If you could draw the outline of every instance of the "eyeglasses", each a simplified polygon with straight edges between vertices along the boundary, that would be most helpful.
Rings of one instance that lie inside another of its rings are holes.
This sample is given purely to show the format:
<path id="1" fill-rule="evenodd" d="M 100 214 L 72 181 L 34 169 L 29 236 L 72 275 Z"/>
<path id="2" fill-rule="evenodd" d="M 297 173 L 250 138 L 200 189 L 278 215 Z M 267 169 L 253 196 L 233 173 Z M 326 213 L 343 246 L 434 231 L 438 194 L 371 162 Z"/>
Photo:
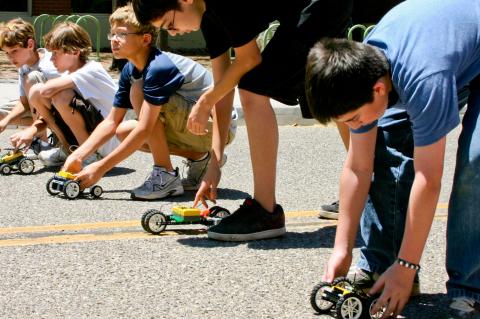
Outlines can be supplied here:
<path id="1" fill-rule="evenodd" d="M 118 40 L 125 40 L 126 36 L 129 35 L 140 35 L 144 33 L 138 32 L 121 32 L 119 33 L 110 33 L 107 35 L 107 39 L 110 40 L 112 40 L 116 38 Z"/>
<path id="2" fill-rule="evenodd" d="M 173 13 L 173 17 L 171 23 L 166 27 L 161 29 L 163 29 L 167 31 L 177 31 L 177 30 L 174 25 L 175 23 L 176 10 L 174 8 Z"/>

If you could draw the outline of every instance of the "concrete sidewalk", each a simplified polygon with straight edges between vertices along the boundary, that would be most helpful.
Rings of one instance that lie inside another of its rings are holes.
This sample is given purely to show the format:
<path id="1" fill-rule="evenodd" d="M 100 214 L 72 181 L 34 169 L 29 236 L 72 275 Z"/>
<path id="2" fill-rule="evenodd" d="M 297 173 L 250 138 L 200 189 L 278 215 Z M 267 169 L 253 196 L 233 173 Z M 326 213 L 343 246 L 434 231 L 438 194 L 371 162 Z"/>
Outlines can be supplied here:
<path id="1" fill-rule="evenodd" d="M 300 107 L 299 105 L 293 106 L 288 106 L 272 99 L 271 102 L 277 118 L 278 125 L 312 125 L 316 123 L 316 120 L 302 118 Z M 18 99 L 18 86 L 17 81 L 7 80 L 0 80 L 0 109 L 8 108 L 14 105 Z M 238 92 L 237 90 L 234 99 L 234 105 L 239 115 L 239 125 L 244 125 L 243 113 Z"/>

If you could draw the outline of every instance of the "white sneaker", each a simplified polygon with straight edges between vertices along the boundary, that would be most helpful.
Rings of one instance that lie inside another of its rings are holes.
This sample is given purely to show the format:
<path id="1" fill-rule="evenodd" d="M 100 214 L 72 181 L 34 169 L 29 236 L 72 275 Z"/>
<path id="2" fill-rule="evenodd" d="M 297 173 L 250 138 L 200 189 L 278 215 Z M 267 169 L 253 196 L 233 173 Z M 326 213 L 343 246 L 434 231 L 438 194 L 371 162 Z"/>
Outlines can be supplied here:
<path id="1" fill-rule="evenodd" d="M 43 151 L 41 151 L 38 155 L 39 160 L 44 164 L 44 166 L 50 167 L 55 166 L 59 166 L 63 165 L 67 157 L 67 153 L 64 151 L 62 147 L 57 147 L 59 148 L 53 148 L 49 150 Z"/>
<path id="2" fill-rule="evenodd" d="M 24 152 L 24 156 L 29 159 L 34 160 L 38 159 L 38 155 L 40 152 L 49 150 L 53 148 L 53 147 L 50 143 L 43 141 L 37 137 L 35 137 L 26 152 Z"/>
<path id="3" fill-rule="evenodd" d="M 450 306 L 450 312 L 454 314 L 452 318 L 476 318 L 480 317 L 480 308 L 477 302 L 473 298 L 463 297 L 457 297 L 452 299 Z"/>
<path id="4" fill-rule="evenodd" d="M 202 180 L 207 171 L 208 167 L 211 158 L 211 154 L 210 151 L 205 159 L 196 161 L 188 159 L 186 161 L 182 161 L 187 169 L 186 177 L 182 179 L 182 183 L 184 190 L 198 190 L 200 186 Z M 228 154 L 224 153 L 220 167 L 224 166 L 227 160 L 227 155 Z"/>
<path id="5" fill-rule="evenodd" d="M 150 174 L 142 185 L 132 190 L 131 195 L 131 199 L 142 199 L 146 200 L 159 199 L 171 196 L 177 196 L 183 194 L 184 190 L 178 172 L 178 168 L 175 169 L 175 176 L 169 173 L 162 167 L 154 167 L 152 173 Z"/>

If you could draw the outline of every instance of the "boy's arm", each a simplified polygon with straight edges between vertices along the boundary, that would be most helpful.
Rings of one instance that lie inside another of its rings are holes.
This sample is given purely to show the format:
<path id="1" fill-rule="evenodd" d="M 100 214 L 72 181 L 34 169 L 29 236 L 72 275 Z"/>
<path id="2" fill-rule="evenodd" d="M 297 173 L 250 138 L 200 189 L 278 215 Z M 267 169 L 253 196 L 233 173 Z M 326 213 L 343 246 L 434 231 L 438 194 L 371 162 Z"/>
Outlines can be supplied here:
<path id="1" fill-rule="evenodd" d="M 398 257 L 414 264 L 419 264 L 424 247 L 430 230 L 439 196 L 441 187 L 441 180 L 443 173 L 443 167 L 445 151 L 446 137 L 443 138 L 431 145 L 420 147 L 415 147 L 414 156 L 415 176 L 412 188 L 410 194 L 407 216 L 402 243 Z M 399 313 L 407 302 L 411 292 L 413 281 L 416 271 L 400 265 L 395 262 L 379 279 L 370 292 L 371 293 L 378 293 L 383 287 L 383 292 L 378 303 L 381 305 L 386 304 L 386 300 L 390 300 L 390 305 L 386 313 Z M 396 309 L 392 305 L 398 305 Z"/>
<path id="2" fill-rule="evenodd" d="M 212 146 L 212 155 L 207 172 L 204 177 L 199 189 L 196 194 L 193 206 L 195 207 L 200 200 L 206 206 L 205 198 L 211 200 L 215 200 L 217 196 L 217 189 L 221 176 L 220 164 L 222 160 L 225 146 L 228 136 L 232 114 L 233 101 L 234 95 L 234 91 L 233 89 L 218 101 L 212 111 L 213 119 Z M 228 53 L 226 53 L 212 60 L 213 77 L 215 82 L 220 79 L 231 63 Z"/>
<path id="3" fill-rule="evenodd" d="M 206 134 L 206 126 L 212 108 L 220 99 L 233 90 L 240 80 L 242 76 L 259 64 L 261 63 L 262 58 L 257 44 L 255 39 L 242 46 L 235 48 L 235 58 L 231 64 L 222 73 L 220 78 L 216 79 L 215 85 L 202 95 L 199 100 L 193 108 L 190 114 L 188 122 L 188 128 L 193 134 L 202 135 Z M 215 74 L 217 68 L 216 63 L 212 63 L 212 69 Z M 223 56 L 229 53 L 224 53 Z"/>
<path id="4" fill-rule="evenodd" d="M 351 134 L 349 148 L 340 181 L 340 211 L 333 253 L 329 260 L 322 279 L 326 281 L 331 281 L 336 277 L 346 275 L 350 266 L 352 258 L 352 252 L 354 245 L 360 218 L 366 202 L 373 172 L 373 166 L 377 129 L 376 127 L 369 131 L 361 134 Z"/>
<path id="5" fill-rule="evenodd" d="M 25 113 L 28 108 L 28 101 L 26 97 L 22 96 L 21 95 L 19 103 L 18 101 L 6 117 L 5 115 L 5 117 L 0 121 L 0 133 L 4 131 L 8 124 L 20 117 L 23 113 Z"/>
<path id="6" fill-rule="evenodd" d="M 139 116 L 139 121 L 137 125 L 112 153 L 101 160 L 86 167 L 76 175 L 82 188 L 87 188 L 96 183 L 103 175 L 141 147 L 145 143 L 146 139 L 150 136 L 157 121 L 161 106 L 153 105 L 144 100 L 142 104 Z"/>
<path id="7" fill-rule="evenodd" d="M 76 87 L 75 84 L 71 78 L 72 77 L 66 76 L 62 76 L 57 78 L 51 79 L 48 81 L 43 85 L 42 86 L 40 90 L 40 95 L 45 98 L 51 98 L 57 93 L 66 89 L 73 89 Z"/>
<path id="8" fill-rule="evenodd" d="M 128 109 L 123 108 L 113 107 L 110 112 L 104 120 L 98 124 L 87 140 L 70 155 L 65 162 L 64 166 L 64 170 L 75 174 L 81 170 L 83 161 L 101 146 L 114 136 L 117 128 L 122 121 Z"/>

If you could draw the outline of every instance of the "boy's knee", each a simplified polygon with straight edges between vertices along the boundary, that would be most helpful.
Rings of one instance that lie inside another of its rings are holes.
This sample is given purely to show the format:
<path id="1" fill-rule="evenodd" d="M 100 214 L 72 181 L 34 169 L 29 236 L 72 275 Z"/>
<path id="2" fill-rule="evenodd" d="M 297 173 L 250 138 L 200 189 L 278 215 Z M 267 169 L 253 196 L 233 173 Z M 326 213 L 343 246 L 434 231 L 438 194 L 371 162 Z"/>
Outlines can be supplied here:
<path id="1" fill-rule="evenodd" d="M 60 107 L 64 107 L 70 105 L 70 103 L 75 95 L 75 91 L 68 89 L 67 90 L 63 90 L 59 92 L 52 97 L 52 103 L 56 108 Z"/>
<path id="2" fill-rule="evenodd" d="M 129 120 L 123 122 L 117 127 L 116 131 L 116 135 L 120 140 L 124 140 L 136 126 L 138 122 L 135 120 Z"/>
<path id="3" fill-rule="evenodd" d="M 268 97 L 251 92 L 246 90 L 240 89 L 238 89 L 241 103 L 244 110 L 244 111 L 253 108 L 257 108 L 259 103 L 263 103 L 269 100 L 269 97 Z"/>
<path id="4" fill-rule="evenodd" d="M 144 99 L 143 88 L 143 80 L 136 80 L 132 85 L 130 91 L 130 100 L 133 107 L 136 113 L 138 114 Z"/>
<path id="5" fill-rule="evenodd" d="M 29 101 L 32 102 L 38 101 L 41 97 L 41 88 L 42 88 L 44 84 L 42 83 L 37 83 L 32 86 L 29 91 L 28 98 Z"/>

